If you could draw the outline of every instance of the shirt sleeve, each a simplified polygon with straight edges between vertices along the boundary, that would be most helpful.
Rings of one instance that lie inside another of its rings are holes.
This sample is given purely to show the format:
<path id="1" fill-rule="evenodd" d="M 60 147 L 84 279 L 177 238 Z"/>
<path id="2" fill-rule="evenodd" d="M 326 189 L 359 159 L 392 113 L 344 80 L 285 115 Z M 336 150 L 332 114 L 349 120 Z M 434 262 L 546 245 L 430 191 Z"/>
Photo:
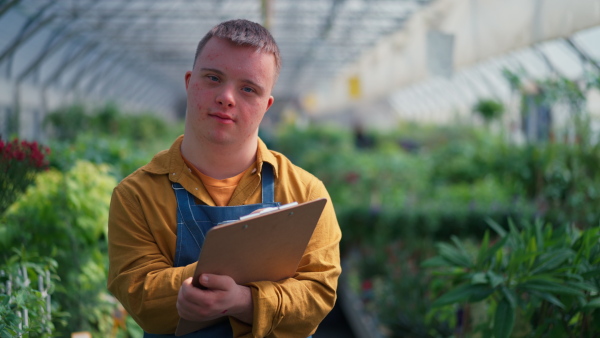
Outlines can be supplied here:
<path id="1" fill-rule="evenodd" d="M 111 201 L 108 226 L 109 260 L 108 289 L 121 303 L 128 312 L 146 332 L 159 334 L 174 333 L 179 319 L 176 304 L 178 292 L 183 280 L 192 276 L 195 269 L 195 263 L 187 266 L 174 268 L 172 260 L 164 251 L 165 245 L 160 245 L 155 238 L 162 238 L 153 235 L 142 209 L 140 201 L 131 194 L 127 187 L 117 186 L 113 192 Z M 175 222 L 166 218 L 163 222 Z"/>
<path id="2" fill-rule="evenodd" d="M 261 281 L 247 284 L 251 289 L 254 308 L 254 318 L 251 326 L 230 318 L 235 337 L 307 337 L 314 333 L 318 325 L 331 310 L 335 304 L 338 279 L 341 272 L 339 249 L 339 243 L 341 239 L 341 233 L 330 198 L 323 184 L 319 180 L 319 185 L 311 195 L 310 200 L 325 197 L 328 201 L 312 236 L 294 277 L 278 282 Z"/>

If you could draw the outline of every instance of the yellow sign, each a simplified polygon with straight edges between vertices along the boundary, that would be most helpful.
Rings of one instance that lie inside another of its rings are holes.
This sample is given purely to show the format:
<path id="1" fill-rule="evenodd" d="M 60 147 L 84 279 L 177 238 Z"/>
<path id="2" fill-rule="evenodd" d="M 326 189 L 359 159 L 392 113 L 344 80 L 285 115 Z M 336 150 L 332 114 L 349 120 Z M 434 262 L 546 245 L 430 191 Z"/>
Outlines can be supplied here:
<path id="1" fill-rule="evenodd" d="M 318 103 L 317 96 L 313 93 L 309 93 L 311 94 L 306 95 L 303 100 L 303 107 L 307 112 L 312 113 L 317 109 Z"/>
<path id="2" fill-rule="evenodd" d="M 361 87 L 360 78 L 357 76 L 353 76 L 348 79 L 348 83 L 349 97 L 353 99 L 360 99 L 362 94 L 361 91 Z"/>

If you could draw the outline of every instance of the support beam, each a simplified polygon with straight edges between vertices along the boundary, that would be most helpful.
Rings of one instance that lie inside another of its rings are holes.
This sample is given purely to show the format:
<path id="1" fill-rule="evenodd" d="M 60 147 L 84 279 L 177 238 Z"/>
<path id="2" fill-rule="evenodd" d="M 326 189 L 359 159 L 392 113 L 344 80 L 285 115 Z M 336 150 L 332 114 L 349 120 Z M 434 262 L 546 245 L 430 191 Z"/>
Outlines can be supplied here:
<path id="1" fill-rule="evenodd" d="M 582 59 L 588 62 L 592 65 L 598 70 L 600 70 L 600 66 L 598 62 L 591 57 L 581 48 L 576 44 L 572 37 L 567 37 L 569 38 L 564 39 L 567 43 L 580 57 Z"/>
<path id="2" fill-rule="evenodd" d="M 88 70 L 88 65 L 100 64 L 104 58 L 114 52 L 110 50 L 104 50 L 103 52 L 98 52 L 87 62 L 82 62 L 79 64 L 79 68 L 73 76 L 72 80 L 66 88 L 70 91 L 74 91 L 79 84 L 85 77 L 84 72 Z M 96 69 L 98 65 L 93 68 Z"/>
<path id="3" fill-rule="evenodd" d="M 22 82 L 25 78 L 42 65 L 45 60 L 50 56 L 57 51 L 73 37 L 81 33 L 82 29 L 73 29 L 69 31 L 70 26 L 74 25 L 79 20 L 92 10 L 94 6 L 96 6 L 101 2 L 90 2 L 86 7 L 79 9 L 77 15 L 73 17 L 73 19 L 63 24 L 55 30 L 53 35 L 48 39 L 46 45 L 43 50 L 39 53 L 37 58 L 28 66 L 26 70 L 17 77 L 17 82 Z M 121 8 L 114 9 L 116 14 Z M 101 30 L 102 26 L 94 28 Z M 101 25 L 107 24 L 109 22 L 106 22 Z"/>
<path id="4" fill-rule="evenodd" d="M 92 77 L 93 78 L 88 85 L 84 90 L 87 95 L 91 95 L 92 91 L 96 89 L 97 86 L 101 86 L 105 83 L 108 83 L 107 79 L 109 74 L 117 67 L 110 67 L 112 63 L 113 64 L 118 64 L 127 57 L 126 52 L 123 52 L 120 54 L 110 62 L 105 63 L 111 68 L 106 69 L 100 65 L 95 68 L 97 74 Z"/>
<path id="5" fill-rule="evenodd" d="M 3 4 L 0 8 L 0 18 L 12 7 L 20 2 L 22 0 L 12 0 L 7 3 Z"/>
<path id="6" fill-rule="evenodd" d="M 272 19 L 273 10 L 272 6 L 273 0 L 261 0 L 261 10 L 263 26 L 268 29 L 272 29 L 271 25 Z"/>
<path id="7" fill-rule="evenodd" d="M 16 82 L 20 83 L 28 76 L 40 67 L 45 60 L 46 60 L 56 52 L 67 43 L 70 42 L 70 38 L 74 37 L 78 32 L 73 31 L 61 36 L 62 32 L 63 31 L 59 31 L 59 33 L 54 35 L 48 39 L 45 46 L 33 62 L 29 64 L 27 68 L 17 77 Z"/>
<path id="8" fill-rule="evenodd" d="M 533 46 L 533 50 L 535 50 L 544 63 L 553 74 L 559 74 L 558 70 L 556 68 L 544 51 L 540 48 L 541 47 L 537 44 Z"/>
<path id="9" fill-rule="evenodd" d="M 0 63 L 7 57 L 13 54 L 19 46 L 36 33 L 42 28 L 44 27 L 54 20 L 55 16 L 51 15 L 43 19 L 41 18 L 47 10 L 55 3 L 50 2 L 44 6 L 34 15 L 28 19 L 21 29 L 20 33 L 17 36 L 0 55 Z M 41 20 L 37 25 L 31 28 L 38 20 Z"/>
<path id="10" fill-rule="evenodd" d="M 47 81 L 42 85 L 43 89 L 47 87 L 54 83 L 58 82 L 62 74 L 76 63 L 77 60 L 98 48 L 99 44 L 98 42 L 91 42 L 86 44 L 76 52 L 68 58 L 66 58 L 61 64 L 57 66 L 54 72 L 49 76 Z"/>

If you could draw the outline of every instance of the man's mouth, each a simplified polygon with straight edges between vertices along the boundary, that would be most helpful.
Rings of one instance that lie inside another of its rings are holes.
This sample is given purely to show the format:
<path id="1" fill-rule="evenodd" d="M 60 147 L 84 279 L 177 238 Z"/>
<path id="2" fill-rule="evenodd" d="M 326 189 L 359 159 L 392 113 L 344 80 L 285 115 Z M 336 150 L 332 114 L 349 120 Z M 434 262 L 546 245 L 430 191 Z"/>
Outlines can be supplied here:
<path id="1" fill-rule="evenodd" d="M 230 115 L 222 113 L 214 113 L 208 115 L 216 119 L 221 122 L 226 123 L 231 123 L 235 122 L 233 118 Z"/>

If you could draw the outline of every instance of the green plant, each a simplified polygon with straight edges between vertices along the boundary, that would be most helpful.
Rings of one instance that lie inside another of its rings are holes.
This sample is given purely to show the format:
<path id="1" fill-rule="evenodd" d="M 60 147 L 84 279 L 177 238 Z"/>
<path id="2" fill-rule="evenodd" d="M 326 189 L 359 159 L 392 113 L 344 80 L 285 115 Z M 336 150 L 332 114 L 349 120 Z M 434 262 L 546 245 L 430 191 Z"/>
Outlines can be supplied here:
<path id="1" fill-rule="evenodd" d="M 583 112 L 586 100 L 585 88 L 580 88 L 578 83 L 565 77 L 558 77 L 554 78 L 550 78 L 537 81 L 537 85 L 541 88 L 541 99 L 545 104 L 552 105 L 563 102 L 568 104 L 573 115 L 575 115 Z"/>
<path id="2" fill-rule="evenodd" d="M 50 166 L 63 171 L 69 171 L 78 160 L 86 160 L 98 164 L 110 164 L 110 172 L 116 179 L 120 180 L 148 162 L 158 152 L 167 148 L 181 133 L 183 129 L 180 124 L 169 122 L 153 114 L 148 113 L 135 115 L 128 113 L 121 112 L 116 105 L 109 103 L 94 112 L 88 113 L 79 106 L 62 108 L 53 113 L 58 121 L 68 118 L 75 111 L 85 115 L 87 128 L 78 130 L 67 138 L 63 137 L 53 137 L 49 142 L 54 152 L 49 157 Z M 61 129 L 61 124 L 53 127 Z M 50 136 L 57 136 L 50 132 Z"/>
<path id="3" fill-rule="evenodd" d="M 492 99 L 481 99 L 473 106 L 473 111 L 479 114 L 484 120 L 488 124 L 494 120 L 499 119 L 504 112 L 505 108 L 502 102 Z"/>
<path id="4" fill-rule="evenodd" d="M 118 106 L 112 103 L 108 103 L 104 106 L 94 109 L 89 109 L 81 105 L 73 105 L 60 108 L 48 114 L 44 121 L 45 131 L 52 140 L 61 143 L 76 144 L 81 136 L 99 138 L 112 138 L 125 139 L 145 148 L 148 143 L 152 144 L 163 141 L 167 138 L 171 141 L 180 134 L 183 129 L 175 123 L 168 121 L 156 114 L 148 112 L 142 113 L 124 112 L 120 110 Z"/>
<path id="5" fill-rule="evenodd" d="M 0 337 L 11 337 L 31 334 L 42 337 L 50 337 L 55 329 L 52 321 L 52 314 L 51 295 L 54 291 L 56 262 L 49 258 L 41 258 L 29 257 L 24 249 L 19 250 L 15 249 L 13 255 L 0 265 Z M 54 312 L 55 318 L 58 313 Z"/>
<path id="6" fill-rule="evenodd" d="M 147 144 L 143 147 L 137 146 L 132 140 L 119 137 L 99 137 L 89 133 L 79 135 L 76 142 L 72 142 L 50 141 L 54 153 L 49 157 L 50 166 L 64 172 L 71 170 L 76 163 L 81 160 L 88 161 L 97 164 L 104 164 L 109 165 L 109 173 L 119 181 L 123 178 L 142 166 L 149 162 L 153 155 L 158 151 L 161 144 L 157 143 Z M 163 149 L 168 147 L 168 143 L 162 142 Z"/>
<path id="7" fill-rule="evenodd" d="M 95 165 L 81 160 L 65 173 L 54 170 L 50 170 L 37 176 L 35 184 L 30 187 L 25 194 L 8 209 L 0 226 L 0 257 L 5 258 L 10 256 L 15 245 L 25 246 L 31 254 L 50 257 L 58 263 L 57 274 L 61 281 L 56 285 L 55 298 L 59 307 L 68 314 L 66 325 L 61 321 L 54 321 L 58 335 L 66 336 L 75 331 L 86 331 L 95 332 L 101 336 L 108 336 L 113 326 L 113 313 L 116 306 L 106 290 L 107 250 L 106 242 L 108 211 L 111 193 L 117 181 L 108 173 L 107 165 Z"/>
<path id="8" fill-rule="evenodd" d="M 90 124 L 90 116 L 87 114 L 84 106 L 80 104 L 76 104 L 67 107 L 61 108 L 51 112 L 44 118 L 43 125 L 47 134 L 53 138 L 63 141 L 74 141 L 79 133 L 88 129 Z"/>
<path id="9" fill-rule="evenodd" d="M 597 293 L 600 289 L 600 228 L 593 228 L 581 231 L 569 225 L 555 228 L 541 222 L 523 223 L 521 229 L 511 223 L 508 231 L 491 221 L 490 225 L 499 237 L 493 240 L 487 230 L 478 250 L 469 250 L 462 240 L 452 236 L 452 243 L 438 243 L 438 256 L 423 262 L 422 267 L 433 269 L 438 276 L 454 286 L 431 304 L 439 309 L 432 310 L 434 318 L 436 311 L 444 314 L 444 308 L 465 308 L 465 303 L 475 303 L 485 314 L 477 320 L 467 318 L 474 327 L 474 331 L 480 331 L 486 337 L 508 337 L 522 330 L 534 337 L 597 336 L 600 332 L 600 297 Z"/>
<path id="10" fill-rule="evenodd" d="M 34 180 L 35 174 L 46 169 L 48 165 L 47 157 L 50 152 L 50 148 L 39 145 L 36 141 L 30 142 L 16 138 L 9 142 L 4 142 L 0 136 L 0 215 L 19 197 Z"/>

